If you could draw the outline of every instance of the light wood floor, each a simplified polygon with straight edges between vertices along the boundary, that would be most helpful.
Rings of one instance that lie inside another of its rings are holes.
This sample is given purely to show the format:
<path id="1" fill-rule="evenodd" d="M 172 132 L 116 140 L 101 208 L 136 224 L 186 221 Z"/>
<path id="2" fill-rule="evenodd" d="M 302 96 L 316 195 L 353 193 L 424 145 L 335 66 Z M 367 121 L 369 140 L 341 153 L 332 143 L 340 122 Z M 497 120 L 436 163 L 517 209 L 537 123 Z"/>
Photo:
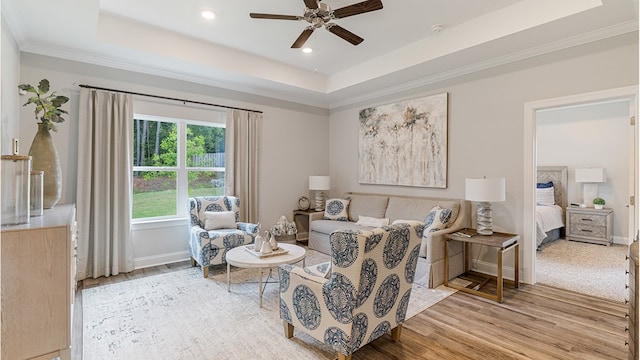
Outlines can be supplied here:
<path id="1" fill-rule="evenodd" d="M 392 342 L 390 335 L 386 335 L 354 353 L 352 359 L 431 359 L 477 359 L 488 360 L 511 359 L 627 359 L 626 305 L 540 285 L 522 285 L 517 290 L 505 285 L 504 302 L 501 304 L 475 296 L 458 292 L 405 322 L 399 343 Z M 133 279 L 190 267 L 188 262 L 143 269 L 114 277 L 86 280 L 80 286 L 89 287 Z M 74 332 L 72 360 L 82 360 L 82 332 L 81 297 L 77 295 L 73 327 Z"/>

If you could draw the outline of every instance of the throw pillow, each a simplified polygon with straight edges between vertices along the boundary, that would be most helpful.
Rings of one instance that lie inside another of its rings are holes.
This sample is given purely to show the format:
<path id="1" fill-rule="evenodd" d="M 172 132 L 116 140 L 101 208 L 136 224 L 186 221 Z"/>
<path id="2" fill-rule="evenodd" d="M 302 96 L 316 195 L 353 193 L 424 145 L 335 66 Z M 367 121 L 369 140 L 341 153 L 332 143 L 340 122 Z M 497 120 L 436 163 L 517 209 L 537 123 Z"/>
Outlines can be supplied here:
<path id="1" fill-rule="evenodd" d="M 451 218 L 451 209 L 443 209 L 439 206 L 433 207 L 426 216 L 424 222 L 425 227 L 423 233 L 423 237 L 430 236 L 430 233 L 446 228 L 448 223 Z"/>
<path id="2" fill-rule="evenodd" d="M 548 188 L 538 188 L 536 189 L 536 193 L 537 205 L 546 206 L 553 206 L 555 203 L 554 194 L 554 190 L 553 186 Z"/>
<path id="3" fill-rule="evenodd" d="M 380 227 L 386 226 L 390 223 L 388 218 L 380 218 L 382 219 L 377 218 L 360 215 L 359 214 L 359 219 L 357 223 L 359 225 L 379 228 Z"/>
<path id="4" fill-rule="evenodd" d="M 551 181 L 543 183 L 537 183 L 537 188 L 549 188 L 553 187 L 553 182 Z"/>
<path id="5" fill-rule="evenodd" d="M 325 211 L 323 219 L 326 220 L 348 221 L 348 210 L 349 200 L 345 199 L 336 199 L 328 199 L 325 206 Z"/>
<path id="6" fill-rule="evenodd" d="M 207 231 L 211 230 L 222 229 L 236 229 L 235 214 L 233 211 L 219 211 L 217 212 L 204 212 L 204 226 Z"/>

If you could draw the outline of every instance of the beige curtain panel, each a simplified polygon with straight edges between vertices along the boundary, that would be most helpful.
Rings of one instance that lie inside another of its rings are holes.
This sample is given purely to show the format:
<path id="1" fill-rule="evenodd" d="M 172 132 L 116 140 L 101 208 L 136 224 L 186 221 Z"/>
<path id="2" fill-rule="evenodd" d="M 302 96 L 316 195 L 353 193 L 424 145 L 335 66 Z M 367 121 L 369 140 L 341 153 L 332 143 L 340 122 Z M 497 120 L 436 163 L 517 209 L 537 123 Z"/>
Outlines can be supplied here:
<path id="1" fill-rule="evenodd" d="M 78 279 L 94 278 L 128 272 L 134 270 L 134 262 L 131 232 L 132 157 L 133 147 L 133 104 L 132 95 L 82 88 L 80 92 L 79 135 L 78 143 L 77 214 L 79 235 L 78 242 Z"/>
<path id="2" fill-rule="evenodd" d="M 259 198 L 258 194 L 259 180 L 258 174 L 259 170 L 259 155 L 262 114 L 255 112 L 239 110 L 230 110 L 227 115 L 226 128 L 226 151 L 225 193 L 239 198 L 241 203 L 240 212 L 240 221 L 258 223 Z"/>

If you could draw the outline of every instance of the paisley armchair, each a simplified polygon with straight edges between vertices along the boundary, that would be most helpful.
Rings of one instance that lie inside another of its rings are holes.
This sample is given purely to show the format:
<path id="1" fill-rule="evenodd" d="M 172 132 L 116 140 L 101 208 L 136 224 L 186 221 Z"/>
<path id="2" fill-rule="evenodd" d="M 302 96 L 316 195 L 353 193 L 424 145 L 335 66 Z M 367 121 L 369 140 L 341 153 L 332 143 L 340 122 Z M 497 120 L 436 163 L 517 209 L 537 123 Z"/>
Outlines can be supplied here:
<path id="1" fill-rule="evenodd" d="M 280 316 L 283 322 L 286 337 L 291 338 L 296 327 L 339 352 L 338 359 L 351 359 L 352 354 L 361 347 L 390 331 L 393 341 L 398 340 L 405 319 L 416 268 L 424 225 L 417 223 L 404 223 L 371 230 L 335 230 L 330 236 L 332 262 L 304 268 L 287 265 L 280 266 Z"/>
<path id="2" fill-rule="evenodd" d="M 252 243 L 258 232 L 258 225 L 239 221 L 240 199 L 233 196 L 211 196 L 209 197 L 193 197 L 188 200 L 190 217 L 189 238 L 191 261 L 192 266 L 201 265 L 204 278 L 208 276 L 209 265 L 221 264 L 226 262 L 226 252 L 235 247 Z"/>

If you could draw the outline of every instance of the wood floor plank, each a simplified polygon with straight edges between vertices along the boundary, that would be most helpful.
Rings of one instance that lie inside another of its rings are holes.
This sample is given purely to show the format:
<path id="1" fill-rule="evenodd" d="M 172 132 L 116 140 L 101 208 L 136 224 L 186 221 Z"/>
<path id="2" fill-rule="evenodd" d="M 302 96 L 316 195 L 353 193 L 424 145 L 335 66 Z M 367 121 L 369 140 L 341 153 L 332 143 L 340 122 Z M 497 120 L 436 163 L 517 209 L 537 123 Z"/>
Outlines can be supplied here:
<path id="1" fill-rule="evenodd" d="M 625 333 L 627 305 L 542 285 L 521 285 L 519 289 L 504 287 L 504 303 L 499 303 L 459 291 L 406 321 L 399 342 L 393 342 L 389 333 L 353 353 L 353 360 L 425 359 L 434 360 L 497 360 L 516 359 L 554 360 L 593 359 L 620 360 L 628 358 Z M 87 287 L 98 286 L 170 272 L 190 267 L 190 263 L 186 261 L 138 270 L 130 273 L 104 278 L 84 280 L 81 285 Z M 73 325 L 74 337 L 72 360 L 82 360 L 82 314 L 76 314 Z M 82 311 L 80 298 L 76 310 Z M 487 285 L 490 292 L 492 285 Z"/>

